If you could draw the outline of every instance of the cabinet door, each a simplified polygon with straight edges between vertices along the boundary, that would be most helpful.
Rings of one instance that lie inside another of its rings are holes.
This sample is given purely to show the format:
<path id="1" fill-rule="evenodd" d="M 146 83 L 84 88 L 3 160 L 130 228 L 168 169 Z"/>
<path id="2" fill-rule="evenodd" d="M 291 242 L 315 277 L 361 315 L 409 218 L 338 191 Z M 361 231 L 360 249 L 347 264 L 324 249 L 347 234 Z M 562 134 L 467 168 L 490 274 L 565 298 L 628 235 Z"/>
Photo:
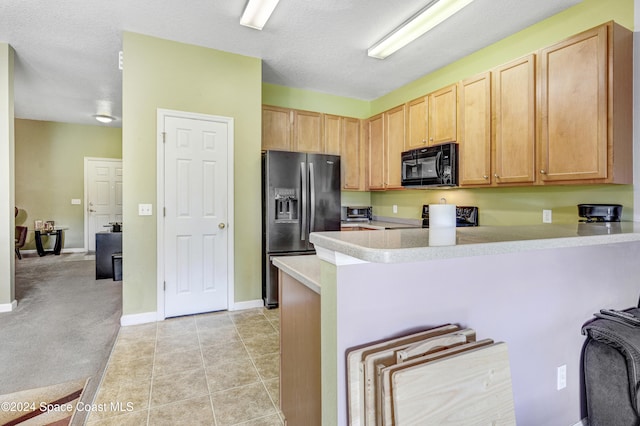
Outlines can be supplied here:
<path id="1" fill-rule="evenodd" d="M 491 130 L 490 73 L 484 73 L 478 76 L 461 81 L 458 88 L 459 100 L 459 124 L 458 135 L 460 166 L 459 172 L 461 185 L 491 185 Z"/>
<path id="2" fill-rule="evenodd" d="M 360 120 L 355 118 L 341 117 L 342 127 L 342 132 L 341 161 L 343 172 L 343 189 L 357 190 L 362 189 L 362 160 L 360 138 Z"/>
<path id="3" fill-rule="evenodd" d="M 493 91 L 492 96 L 494 115 L 493 141 L 495 153 L 494 158 L 494 176 L 496 184 L 507 183 L 531 183 L 535 181 L 535 56 L 530 55 L 497 68 L 492 72 L 493 78 Z"/>
<path id="4" fill-rule="evenodd" d="M 428 97 L 422 97 L 406 103 L 406 135 L 404 148 L 405 152 L 407 150 L 419 148 L 427 146 L 427 127 L 428 119 L 427 115 Z"/>
<path id="5" fill-rule="evenodd" d="M 383 115 L 380 114 L 369 119 L 367 123 L 368 149 L 368 160 L 369 164 L 368 173 L 368 189 L 375 190 L 385 189 L 384 182 L 384 124 Z"/>
<path id="6" fill-rule="evenodd" d="M 402 188 L 401 183 L 401 154 L 404 149 L 405 137 L 405 106 L 401 105 L 384 113 L 385 121 L 384 129 L 385 131 L 385 152 L 386 156 L 385 167 L 385 189 L 393 189 Z"/>
<path id="7" fill-rule="evenodd" d="M 428 114 L 429 120 L 428 127 L 429 145 L 433 145 L 448 142 L 454 142 L 457 138 L 457 90 L 455 84 L 439 90 L 430 94 L 428 98 L 429 99 Z"/>
<path id="8" fill-rule="evenodd" d="M 314 112 L 294 110 L 293 115 L 293 150 L 299 152 L 318 153 L 322 153 L 323 147 L 322 114 Z"/>
<path id="9" fill-rule="evenodd" d="M 280 379 L 280 407 L 285 418 L 285 424 L 293 425 L 320 426 L 322 417 L 321 394 L 321 374 L 320 295 L 286 273 L 279 271 L 280 331 L 281 368 L 279 373 Z"/>
<path id="10" fill-rule="evenodd" d="M 573 37 L 540 52 L 541 88 L 541 102 L 540 106 L 541 128 L 539 169 L 541 181 L 587 179 L 599 179 L 607 177 L 607 90 L 608 86 L 607 53 L 607 26 L 602 26 Z"/>
<path id="11" fill-rule="evenodd" d="M 323 121 L 323 138 L 324 136 L 323 150 L 325 154 L 340 155 L 341 153 L 341 127 L 342 119 L 340 116 L 324 114 Z"/>
<path id="12" fill-rule="evenodd" d="M 292 112 L 288 109 L 264 105 L 262 108 L 262 150 L 283 150 L 288 151 L 292 149 L 291 136 L 291 116 Z"/>

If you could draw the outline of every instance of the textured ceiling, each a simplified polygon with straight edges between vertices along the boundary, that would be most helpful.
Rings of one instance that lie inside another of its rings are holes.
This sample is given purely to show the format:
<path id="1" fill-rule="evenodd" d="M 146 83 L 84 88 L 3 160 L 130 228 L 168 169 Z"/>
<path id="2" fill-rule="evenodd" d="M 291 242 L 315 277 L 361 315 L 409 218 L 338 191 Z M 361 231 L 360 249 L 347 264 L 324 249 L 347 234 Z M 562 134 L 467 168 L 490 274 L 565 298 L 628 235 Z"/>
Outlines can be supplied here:
<path id="1" fill-rule="evenodd" d="M 384 60 L 368 58 L 366 49 L 423 7 L 429 0 L 390 1 L 386 0 L 281 0 L 264 29 L 259 31 L 241 26 L 238 22 L 247 0 L 118 0 L 108 1 L 86 0 L 1 0 L 0 5 L 0 42 L 9 43 L 16 50 L 15 71 L 15 116 L 19 118 L 87 124 L 98 124 L 92 117 L 99 105 L 110 105 L 114 116 L 121 118 L 121 72 L 118 68 L 118 53 L 122 48 L 122 31 L 129 31 L 255 57 L 263 59 L 263 82 L 366 100 L 374 99 L 441 67 L 580 2 L 582 0 L 477 0 L 423 37 Z M 119 119 L 110 126 L 122 126 Z"/>

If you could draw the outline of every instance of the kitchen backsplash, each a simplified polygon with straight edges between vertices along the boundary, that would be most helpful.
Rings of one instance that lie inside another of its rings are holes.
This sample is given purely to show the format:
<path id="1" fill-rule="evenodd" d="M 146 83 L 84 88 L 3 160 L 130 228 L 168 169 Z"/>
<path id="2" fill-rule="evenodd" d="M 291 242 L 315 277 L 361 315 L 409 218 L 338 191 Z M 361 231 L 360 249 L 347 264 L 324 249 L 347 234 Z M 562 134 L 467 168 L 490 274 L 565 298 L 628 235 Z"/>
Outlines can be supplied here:
<path id="1" fill-rule="evenodd" d="M 490 188 L 466 189 L 442 189 L 371 192 L 342 192 L 342 205 L 372 205 L 374 216 L 420 219 L 422 204 L 437 203 L 444 197 L 448 203 L 459 205 L 471 205 L 479 207 L 481 225 L 530 225 L 542 223 L 542 209 L 551 209 L 553 223 L 574 223 L 578 221 L 577 205 L 583 203 L 612 203 L 624 205 L 622 220 L 633 220 L 633 185 L 586 185 L 582 186 Z M 397 205 L 398 213 L 393 214 L 393 205 Z"/>

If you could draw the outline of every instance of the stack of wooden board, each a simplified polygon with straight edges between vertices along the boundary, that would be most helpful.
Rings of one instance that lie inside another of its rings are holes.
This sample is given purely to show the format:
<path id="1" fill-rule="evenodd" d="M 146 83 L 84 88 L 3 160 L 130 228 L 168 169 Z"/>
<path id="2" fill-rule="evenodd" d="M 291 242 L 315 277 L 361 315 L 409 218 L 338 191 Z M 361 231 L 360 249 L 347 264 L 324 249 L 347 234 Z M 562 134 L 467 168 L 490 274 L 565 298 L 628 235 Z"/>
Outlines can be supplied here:
<path id="1" fill-rule="evenodd" d="M 442 326 L 363 346 L 350 350 L 347 355 L 349 414 L 349 422 L 351 426 L 460 425 L 484 424 L 501 425 L 516 425 L 507 348 L 506 343 L 495 343 L 489 339 L 477 341 L 475 331 L 449 324 Z"/>

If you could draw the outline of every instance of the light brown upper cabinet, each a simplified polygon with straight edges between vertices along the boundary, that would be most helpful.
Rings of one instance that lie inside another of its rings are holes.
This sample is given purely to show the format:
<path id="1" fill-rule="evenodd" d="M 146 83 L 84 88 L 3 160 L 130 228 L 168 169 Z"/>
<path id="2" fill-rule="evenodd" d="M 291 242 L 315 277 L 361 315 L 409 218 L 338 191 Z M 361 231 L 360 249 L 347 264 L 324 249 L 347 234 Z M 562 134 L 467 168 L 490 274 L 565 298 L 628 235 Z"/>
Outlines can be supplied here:
<path id="1" fill-rule="evenodd" d="M 368 119 L 366 129 L 367 133 L 368 161 L 368 170 L 367 189 L 374 190 L 381 190 L 385 189 L 384 173 L 385 157 L 384 153 L 385 149 L 384 138 L 384 118 L 382 113 Z"/>
<path id="2" fill-rule="evenodd" d="M 428 97 L 428 146 L 449 142 L 455 142 L 457 139 L 457 85 L 453 84 L 432 93 Z"/>
<path id="3" fill-rule="evenodd" d="M 263 105 L 262 110 L 262 150 L 283 150 L 288 151 L 292 149 L 291 134 L 292 111 L 289 109 Z"/>
<path id="4" fill-rule="evenodd" d="M 341 117 L 341 155 L 342 177 L 342 185 L 343 189 L 356 190 L 364 190 L 364 182 L 363 151 L 361 141 L 361 120 L 355 118 Z"/>
<path id="5" fill-rule="evenodd" d="M 307 111 L 293 110 L 293 151 L 313 153 L 323 153 L 323 122 L 321 113 Z"/>
<path id="6" fill-rule="evenodd" d="M 383 113 L 385 122 L 384 127 L 385 163 L 385 189 L 401 189 L 401 154 L 404 149 L 405 137 L 405 106 L 401 105 Z"/>
<path id="7" fill-rule="evenodd" d="M 340 155 L 341 143 L 341 127 L 342 122 L 341 121 L 342 117 L 328 114 L 324 114 L 323 119 L 323 138 L 324 136 L 323 149 L 325 154 Z"/>
<path id="8" fill-rule="evenodd" d="M 406 103 L 406 136 L 404 146 L 404 150 L 409 150 L 423 147 L 428 145 L 427 129 L 428 127 L 428 117 L 427 113 L 428 109 L 428 96 L 422 96 L 422 97 Z"/>
<path id="9" fill-rule="evenodd" d="M 361 150 L 360 135 L 361 119 L 324 114 L 324 149 L 325 153 L 335 155 L 341 155 L 341 168 L 342 188 L 350 190 L 364 190 L 364 181 L 362 172 L 363 166 L 362 162 L 363 156 Z"/>
<path id="10" fill-rule="evenodd" d="M 540 129 L 538 171 L 541 182 L 592 183 L 632 183 L 632 32 L 611 22 L 579 34 L 540 51 L 540 103 L 539 107 Z"/>
<path id="11" fill-rule="evenodd" d="M 459 82 L 458 93 L 458 114 L 459 172 L 460 185 L 490 185 L 492 181 L 491 160 L 491 82 L 490 73 L 488 72 Z"/>
<path id="12" fill-rule="evenodd" d="M 408 150 L 449 142 L 455 142 L 457 138 L 457 86 L 455 84 L 441 89 L 406 103 L 406 134 L 404 150 Z"/>
<path id="13" fill-rule="evenodd" d="M 492 70 L 493 147 L 494 151 L 493 164 L 493 176 L 495 184 L 533 183 L 536 177 L 535 170 L 535 125 L 536 121 L 535 96 L 535 55 L 529 55 Z"/>

